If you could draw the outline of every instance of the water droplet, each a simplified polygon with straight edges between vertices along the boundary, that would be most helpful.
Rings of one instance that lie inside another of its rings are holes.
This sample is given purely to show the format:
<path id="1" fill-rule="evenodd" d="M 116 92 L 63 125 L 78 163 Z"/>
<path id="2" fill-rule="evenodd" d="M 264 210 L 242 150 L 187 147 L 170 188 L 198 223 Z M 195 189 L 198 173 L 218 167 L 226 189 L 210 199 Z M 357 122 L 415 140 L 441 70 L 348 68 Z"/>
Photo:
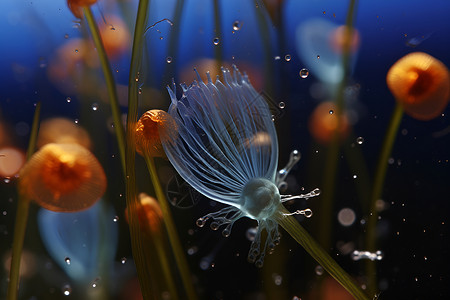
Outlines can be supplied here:
<path id="1" fill-rule="evenodd" d="M 75 49 L 75 53 L 78 53 L 80 51 L 77 49 Z"/>
<path id="2" fill-rule="evenodd" d="M 114 216 L 113 218 L 113 222 L 118 222 L 119 218 L 118 216 Z"/>
<path id="3" fill-rule="evenodd" d="M 306 218 L 310 218 L 313 214 L 312 210 L 308 208 L 308 209 L 303 210 L 303 214 Z"/>
<path id="4" fill-rule="evenodd" d="M 276 56 L 275 55 L 274 60 L 280 60 L 282 58 L 280 56 Z"/>
<path id="5" fill-rule="evenodd" d="M 233 30 L 236 31 L 240 30 L 241 26 L 241 24 L 237 19 L 235 22 L 234 20 L 233 26 Z"/>
<path id="6" fill-rule="evenodd" d="M 357 137 L 356 141 L 358 145 L 359 143 L 359 145 L 363 144 L 364 140 L 364 138 L 362 137 Z"/>
<path id="7" fill-rule="evenodd" d="M 357 177 L 356 173 L 354 176 L 353 174 L 353 179 L 356 179 Z"/>
<path id="8" fill-rule="evenodd" d="M 66 39 L 68 39 L 69 38 L 69 34 L 65 34 L 64 37 Z"/>
<path id="9" fill-rule="evenodd" d="M 220 41 L 221 40 L 217 37 L 213 39 L 213 43 L 214 45 L 218 45 Z"/>
<path id="10" fill-rule="evenodd" d="M 308 77 L 309 75 L 309 70 L 305 68 L 304 68 L 300 70 L 299 74 L 302 79 L 303 77 L 303 79 Z"/>
<path id="11" fill-rule="evenodd" d="M 333 110 L 329 110 L 329 114 L 331 115 L 335 113 L 334 112 Z"/>
<path id="12" fill-rule="evenodd" d="M 285 103 L 283 102 L 279 102 L 279 105 L 278 105 L 280 109 L 284 109 L 285 107 Z"/>
<path id="13" fill-rule="evenodd" d="M 67 284 L 63 286 L 62 291 L 65 296 L 69 296 L 71 294 L 72 290 L 70 285 Z"/>
<path id="14" fill-rule="evenodd" d="M 285 56 L 285 60 L 289 62 L 291 59 L 291 55 L 287 54 Z"/>
<path id="15" fill-rule="evenodd" d="M 71 101 L 71 97 L 67 97 L 66 100 L 67 103 L 70 103 Z"/>
<path id="16" fill-rule="evenodd" d="M 11 178 L 7 177 L 6 178 L 5 177 L 3 181 L 5 182 L 3 183 L 10 183 L 10 179 Z"/>
<path id="17" fill-rule="evenodd" d="M 166 61 L 169 65 L 171 63 L 173 59 L 171 58 L 173 57 L 168 56 L 166 59 Z"/>
<path id="18" fill-rule="evenodd" d="M 65 259 L 64 259 L 67 265 L 70 265 L 71 263 L 71 261 L 69 257 L 65 257 Z"/>
<path id="19" fill-rule="evenodd" d="M 75 124 L 78 124 L 79 122 L 78 118 L 77 120 L 76 118 L 74 121 Z"/>
<path id="20" fill-rule="evenodd" d="M 383 255 L 382 251 L 379 250 L 375 252 L 365 251 L 354 250 L 351 255 L 351 258 L 355 261 L 357 261 L 363 259 L 369 259 L 372 261 L 378 260 L 382 260 L 383 259 Z"/>
<path id="21" fill-rule="evenodd" d="M 323 275 L 324 271 L 323 267 L 319 265 L 315 267 L 315 273 L 319 276 Z"/>
<path id="22" fill-rule="evenodd" d="M 272 277 L 274 281 L 275 285 L 279 286 L 280 285 L 282 284 L 282 276 L 281 276 L 278 274 L 274 273 L 273 275 L 272 273 Z"/>
<path id="23" fill-rule="evenodd" d="M 93 111 L 97 111 L 99 107 L 100 106 L 96 103 L 93 103 L 92 106 L 91 105 Z"/>
<path id="24" fill-rule="evenodd" d="M 91 284 L 93 288 L 95 288 L 99 286 L 101 280 L 98 276 L 92 283 L 93 284 Z"/>
<path id="25" fill-rule="evenodd" d="M 191 247 L 187 250 L 187 254 L 189 255 L 193 255 L 194 254 L 198 251 L 198 247 L 197 246 L 193 246 Z"/>
<path id="26" fill-rule="evenodd" d="M 320 59 L 320 55 L 317 55 L 317 59 Z"/>
<path id="27" fill-rule="evenodd" d="M 127 260 L 126 257 L 122 257 L 121 262 L 123 264 L 125 264 Z"/>

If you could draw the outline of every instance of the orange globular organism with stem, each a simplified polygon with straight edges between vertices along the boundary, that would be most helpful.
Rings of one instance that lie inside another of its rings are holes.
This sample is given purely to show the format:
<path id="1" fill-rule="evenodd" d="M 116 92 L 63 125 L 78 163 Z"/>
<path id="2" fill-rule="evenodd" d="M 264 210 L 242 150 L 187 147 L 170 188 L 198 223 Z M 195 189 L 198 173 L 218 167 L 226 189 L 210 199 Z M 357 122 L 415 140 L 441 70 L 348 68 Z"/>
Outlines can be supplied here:
<path id="1" fill-rule="evenodd" d="M 351 52 L 349 53 L 356 53 L 359 47 L 360 43 L 360 36 L 358 31 L 354 28 L 350 28 L 344 25 L 338 27 L 331 33 L 329 41 L 332 49 L 336 53 L 341 54 L 346 50 Z"/>
<path id="2" fill-rule="evenodd" d="M 142 231 L 147 234 L 157 234 L 161 233 L 162 228 L 163 216 L 161 209 L 156 199 L 150 196 L 145 193 L 140 193 L 138 196 L 138 200 L 135 209 L 136 213 L 138 217 L 140 227 Z M 126 210 L 125 215 L 128 222 L 128 213 Z"/>
<path id="3" fill-rule="evenodd" d="M 450 78 L 448 69 L 442 62 L 431 56 L 422 52 L 415 52 L 407 55 L 398 60 L 388 71 L 386 81 L 391 92 L 407 114 L 416 119 L 421 120 L 430 120 L 440 115 L 444 110 L 448 103 L 450 96 Z"/>
<path id="4" fill-rule="evenodd" d="M 327 146 L 332 140 L 336 130 L 340 141 L 346 138 L 349 132 L 350 127 L 347 115 L 344 113 L 339 113 L 340 117 L 336 112 L 336 105 L 332 102 L 323 102 L 316 107 L 311 116 L 309 120 L 309 131 L 316 141 Z"/>
<path id="5" fill-rule="evenodd" d="M 96 3 L 98 1 L 96 0 L 67 0 L 67 4 L 72 13 L 78 18 L 81 19 L 83 18 L 83 14 L 82 9 L 83 7 L 87 7 L 92 5 Z"/>
<path id="6" fill-rule="evenodd" d="M 77 144 L 59 144 L 51 143 L 46 145 L 33 155 L 20 172 L 19 191 L 30 199 L 34 200 L 42 207 L 52 211 L 61 212 L 71 212 L 80 211 L 88 208 L 103 196 L 106 189 L 106 177 L 103 168 L 93 154 L 85 148 Z"/>
<path id="7" fill-rule="evenodd" d="M 138 121 L 136 127 L 136 150 L 141 156 L 162 157 L 166 157 L 164 150 L 161 143 L 161 139 L 167 138 L 168 134 L 173 134 L 176 130 L 177 126 L 172 117 L 164 111 L 153 109 L 155 110 L 150 110 L 144 113 Z"/>

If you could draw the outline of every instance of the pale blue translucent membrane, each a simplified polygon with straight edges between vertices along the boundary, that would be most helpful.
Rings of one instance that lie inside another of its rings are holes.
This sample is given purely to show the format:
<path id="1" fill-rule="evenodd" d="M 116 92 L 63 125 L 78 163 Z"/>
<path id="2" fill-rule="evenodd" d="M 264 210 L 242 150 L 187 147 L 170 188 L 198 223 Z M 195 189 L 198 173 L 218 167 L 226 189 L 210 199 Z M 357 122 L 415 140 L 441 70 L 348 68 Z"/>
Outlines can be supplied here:
<path id="1" fill-rule="evenodd" d="M 44 209 L 40 209 L 38 213 L 38 224 L 41 238 L 49 254 L 67 274 L 74 281 L 79 284 L 86 284 L 92 282 L 97 278 L 101 277 L 102 268 L 108 268 L 108 266 L 112 266 L 117 246 L 118 236 L 118 229 L 113 208 L 104 203 L 100 200 L 90 208 L 81 212 L 69 213 L 54 212 Z"/>

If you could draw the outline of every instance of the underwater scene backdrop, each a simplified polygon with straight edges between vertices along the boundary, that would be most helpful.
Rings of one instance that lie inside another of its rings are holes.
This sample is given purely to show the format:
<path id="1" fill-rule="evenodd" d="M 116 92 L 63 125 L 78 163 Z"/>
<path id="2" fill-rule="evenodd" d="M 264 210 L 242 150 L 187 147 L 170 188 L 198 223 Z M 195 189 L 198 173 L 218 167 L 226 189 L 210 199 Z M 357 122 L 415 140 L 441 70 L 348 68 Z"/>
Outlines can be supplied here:
<path id="1" fill-rule="evenodd" d="M 450 299 L 449 270 L 450 130 L 449 107 L 450 25 L 448 1 L 347 1 L 153 0 L 3 1 L 0 5 L 1 42 L 0 53 L 0 299 L 226 299 Z M 245 184 L 253 177 L 267 178 L 255 188 Z M 258 209 L 240 201 L 249 194 Z M 214 213 L 225 208 L 225 215 Z"/>

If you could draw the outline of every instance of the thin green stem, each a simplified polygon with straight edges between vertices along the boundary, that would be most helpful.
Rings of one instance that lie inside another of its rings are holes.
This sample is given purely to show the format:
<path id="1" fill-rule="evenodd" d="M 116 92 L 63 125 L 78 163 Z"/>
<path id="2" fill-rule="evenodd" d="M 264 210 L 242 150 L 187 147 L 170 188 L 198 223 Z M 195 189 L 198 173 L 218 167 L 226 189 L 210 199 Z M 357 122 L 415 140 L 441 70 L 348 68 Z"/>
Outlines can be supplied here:
<path id="1" fill-rule="evenodd" d="M 11 261 L 10 272 L 7 295 L 7 300 L 14 300 L 18 297 L 20 278 L 20 263 L 26 230 L 29 211 L 30 199 L 27 199 L 19 189 L 18 205 L 15 222 Z M 38 132 L 41 103 L 39 102 L 36 106 L 33 121 L 27 153 L 27 160 L 31 157 L 35 150 L 36 143 Z"/>
<path id="2" fill-rule="evenodd" d="M 193 300 L 197 298 L 192 283 L 191 276 L 186 258 L 178 236 L 168 202 L 159 181 L 153 157 L 146 155 L 145 158 L 150 174 L 154 189 L 163 214 L 163 219 L 168 233 L 169 241 L 171 245 L 180 274 L 188 299 Z"/>
<path id="3" fill-rule="evenodd" d="M 112 114 L 119 150 L 122 169 L 125 174 L 125 136 L 124 129 L 122 125 L 119 105 L 114 78 L 109 62 L 100 34 L 98 27 L 96 23 L 90 7 L 84 7 L 83 10 L 85 16 L 99 57 L 101 66 L 105 80 L 111 108 Z"/>
<path id="4" fill-rule="evenodd" d="M 374 184 L 371 197 L 370 198 L 370 208 L 367 225 L 366 240 L 366 244 L 367 250 L 372 252 L 376 251 L 376 226 L 378 218 L 378 212 L 376 208 L 376 202 L 381 198 L 388 165 L 388 160 L 391 154 L 394 143 L 403 115 L 403 108 L 397 103 L 393 112 L 382 147 L 374 179 Z M 372 294 L 376 293 L 376 283 L 377 281 L 375 261 L 368 260 L 366 263 L 366 274 L 369 278 L 368 289 Z"/>
<path id="5" fill-rule="evenodd" d="M 174 277 L 171 270 L 170 265 L 168 258 L 167 252 L 165 251 L 164 242 L 161 235 L 158 232 L 158 236 L 154 239 L 154 243 L 161 267 L 164 279 L 168 289 L 171 296 L 170 299 L 180 299 L 179 295 L 178 294 L 177 289 L 174 283 Z"/>
<path id="6" fill-rule="evenodd" d="M 350 73 L 351 56 L 350 53 L 350 43 L 346 42 L 344 46 L 342 58 L 343 77 L 339 85 L 335 102 L 336 106 L 334 112 L 335 117 L 337 122 L 330 145 L 328 149 L 326 160 L 326 170 L 324 180 L 323 188 L 321 212 L 321 228 L 319 236 L 319 240 L 323 246 L 327 249 L 330 247 L 331 241 L 331 227 L 333 207 L 334 207 L 333 202 L 336 182 L 335 181 L 338 168 L 340 146 L 339 144 L 340 140 L 341 118 L 345 103 L 345 91 Z M 351 38 L 351 34 L 353 29 L 353 25 L 357 2 L 356 0 L 351 0 L 347 14 L 346 22 L 347 38 Z"/>
<path id="7" fill-rule="evenodd" d="M 138 88 L 137 84 L 139 76 L 139 68 L 141 64 L 144 35 L 144 30 L 146 21 L 149 2 L 148 0 L 140 0 L 138 6 L 131 58 L 129 77 L 128 104 L 127 126 L 126 133 L 126 174 L 125 179 L 127 208 L 133 257 L 134 258 L 142 294 L 144 300 L 154 298 L 151 288 L 148 282 L 152 281 L 148 270 L 146 266 L 148 262 L 147 257 L 142 244 L 143 238 L 141 234 L 136 208 L 137 204 L 136 191 L 135 156 L 135 128 L 137 120 L 138 110 Z"/>
<path id="8" fill-rule="evenodd" d="M 289 213 L 281 204 L 277 216 L 277 222 L 301 245 L 316 261 L 356 299 L 359 300 L 367 300 L 369 299 L 362 289 L 356 284 L 351 276 L 336 263 L 331 257 L 309 234 L 297 221 L 294 217 L 285 214 Z"/>

